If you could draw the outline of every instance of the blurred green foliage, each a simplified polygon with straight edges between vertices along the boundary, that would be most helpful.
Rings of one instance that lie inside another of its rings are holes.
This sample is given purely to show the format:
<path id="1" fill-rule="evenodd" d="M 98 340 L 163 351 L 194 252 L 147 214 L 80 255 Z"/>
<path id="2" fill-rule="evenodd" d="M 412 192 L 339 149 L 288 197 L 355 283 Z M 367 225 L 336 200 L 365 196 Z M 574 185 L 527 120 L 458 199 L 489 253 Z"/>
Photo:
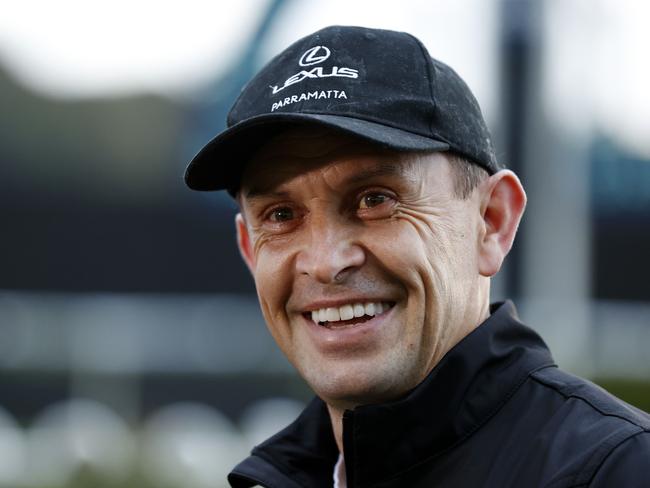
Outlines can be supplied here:
<path id="1" fill-rule="evenodd" d="M 610 378 L 596 378 L 593 381 L 614 395 L 620 398 L 630 404 L 647 412 L 650 412 L 650 379 L 632 379 Z"/>

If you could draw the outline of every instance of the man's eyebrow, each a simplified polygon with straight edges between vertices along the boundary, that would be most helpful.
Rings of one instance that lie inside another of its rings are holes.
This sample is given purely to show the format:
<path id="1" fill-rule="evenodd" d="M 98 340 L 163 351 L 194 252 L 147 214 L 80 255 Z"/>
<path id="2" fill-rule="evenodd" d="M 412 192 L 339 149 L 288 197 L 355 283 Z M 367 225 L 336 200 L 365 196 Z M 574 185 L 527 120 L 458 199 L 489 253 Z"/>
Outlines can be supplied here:
<path id="1" fill-rule="evenodd" d="M 374 178 L 385 176 L 396 176 L 411 181 L 415 181 L 415 179 L 410 171 L 408 171 L 410 165 L 404 162 L 383 162 L 372 168 L 364 169 L 348 178 L 343 182 L 349 184 L 358 184 Z"/>
<path id="2" fill-rule="evenodd" d="M 261 198 L 273 198 L 277 199 L 280 198 L 284 199 L 289 197 L 289 192 L 285 191 L 275 191 L 263 186 L 257 187 L 251 187 L 243 194 L 243 198 L 250 200 L 257 200 Z"/>

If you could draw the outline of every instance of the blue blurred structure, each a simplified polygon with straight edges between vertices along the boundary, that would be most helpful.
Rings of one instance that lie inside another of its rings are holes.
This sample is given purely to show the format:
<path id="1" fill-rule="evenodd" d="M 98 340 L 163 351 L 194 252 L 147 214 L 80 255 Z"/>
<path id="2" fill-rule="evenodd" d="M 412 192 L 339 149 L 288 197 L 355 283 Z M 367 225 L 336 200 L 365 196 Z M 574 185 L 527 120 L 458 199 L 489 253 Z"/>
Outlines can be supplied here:
<path id="1" fill-rule="evenodd" d="M 241 89 L 259 69 L 261 64 L 260 55 L 260 50 L 267 35 L 281 11 L 287 7 L 291 0 L 271 0 L 267 10 L 260 23 L 255 33 L 248 41 L 236 65 L 227 70 L 225 75 L 206 88 L 199 102 L 190 108 L 185 121 L 185 125 L 187 129 L 187 161 L 211 139 L 225 128 L 226 115 L 239 94 Z M 208 199 L 214 198 L 221 204 L 232 208 L 230 197 L 221 192 L 204 197 Z"/>

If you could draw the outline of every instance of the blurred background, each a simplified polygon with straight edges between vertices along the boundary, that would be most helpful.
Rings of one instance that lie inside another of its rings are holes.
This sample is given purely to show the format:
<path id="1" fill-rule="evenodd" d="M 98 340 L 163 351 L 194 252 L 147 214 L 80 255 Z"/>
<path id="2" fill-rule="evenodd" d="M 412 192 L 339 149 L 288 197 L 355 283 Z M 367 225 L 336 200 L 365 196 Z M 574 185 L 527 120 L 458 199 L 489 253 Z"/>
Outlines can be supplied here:
<path id="1" fill-rule="evenodd" d="M 296 39 L 328 24 L 354 24 L 408 31 L 422 39 L 432 55 L 452 65 L 474 90 L 494 135 L 499 158 L 520 175 L 530 200 L 513 253 L 494 284 L 493 299 L 514 298 L 524 321 L 543 334 L 561 367 L 588 377 L 641 408 L 650 410 L 650 153 L 650 64 L 648 60 L 650 8 L 646 2 L 619 0 L 416 0 L 359 2 L 302 0 L 178 1 L 0 1 L 0 487 L 223 487 L 225 474 L 255 444 L 293 419 L 312 394 L 276 349 L 261 319 L 252 282 L 236 251 L 233 226 L 235 206 L 224 194 L 190 192 L 181 181 L 186 162 L 224 125 L 225 114 L 244 82 L 274 55 Z"/>

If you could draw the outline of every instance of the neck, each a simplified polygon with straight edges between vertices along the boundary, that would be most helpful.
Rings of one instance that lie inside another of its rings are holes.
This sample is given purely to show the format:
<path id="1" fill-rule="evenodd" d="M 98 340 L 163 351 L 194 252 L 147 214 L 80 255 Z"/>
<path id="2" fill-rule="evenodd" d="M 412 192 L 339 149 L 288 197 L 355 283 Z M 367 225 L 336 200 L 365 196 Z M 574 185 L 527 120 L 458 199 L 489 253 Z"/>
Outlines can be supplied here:
<path id="1" fill-rule="evenodd" d="M 343 454 L 343 425 L 342 421 L 343 415 L 345 408 L 341 407 L 336 407 L 329 404 L 327 406 L 332 426 L 334 436 L 339 452 Z"/>

